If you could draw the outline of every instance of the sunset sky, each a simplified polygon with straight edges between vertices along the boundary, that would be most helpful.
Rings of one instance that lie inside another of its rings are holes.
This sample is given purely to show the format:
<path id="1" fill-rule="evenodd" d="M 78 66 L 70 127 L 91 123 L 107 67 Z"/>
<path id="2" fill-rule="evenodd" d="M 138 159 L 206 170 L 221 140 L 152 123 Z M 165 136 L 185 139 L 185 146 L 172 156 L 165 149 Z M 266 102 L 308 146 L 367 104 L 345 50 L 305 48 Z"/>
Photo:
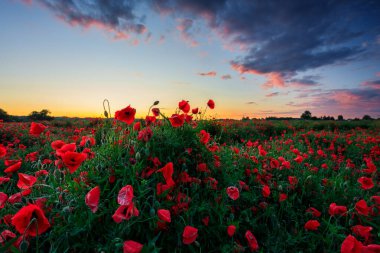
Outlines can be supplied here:
<path id="1" fill-rule="evenodd" d="M 112 112 L 130 105 L 136 109 L 139 117 L 145 116 L 150 105 L 157 100 L 161 101 L 159 106 L 166 115 L 173 113 L 181 99 L 188 100 L 192 107 L 205 107 L 208 99 L 212 98 L 216 105 L 212 115 L 218 118 L 229 118 L 281 116 L 299 117 L 303 111 L 309 110 L 316 116 L 341 114 L 346 118 L 361 117 L 366 113 L 375 118 L 380 117 L 380 1 L 312 1 L 208 0 L 131 0 L 0 0 L 0 107 L 12 115 L 26 115 L 35 110 L 49 109 L 53 116 L 102 116 L 102 100 L 106 98 L 110 101 Z"/>

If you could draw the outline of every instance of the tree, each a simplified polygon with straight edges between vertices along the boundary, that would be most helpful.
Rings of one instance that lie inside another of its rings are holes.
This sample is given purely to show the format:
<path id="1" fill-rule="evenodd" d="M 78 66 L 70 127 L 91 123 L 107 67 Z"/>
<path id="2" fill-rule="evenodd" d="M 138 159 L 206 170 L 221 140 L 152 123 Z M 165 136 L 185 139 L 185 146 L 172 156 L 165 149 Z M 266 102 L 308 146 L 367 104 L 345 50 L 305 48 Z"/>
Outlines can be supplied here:
<path id="1" fill-rule="evenodd" d="M 39 112 L 35 111 L 31 112 L 28 117 L 32 120 L 37 120 L 35 121 L 42 120 L 52 120 L 53 118 L 54 117 L 48 115 L 52 112 L 48 111 L 50 110 L 44 109 Z"/>
<path id="2" fill-rule="evenodd" d="M 344 120 L 343 115 L 338 115 L 337 120 L 339 121 L 343 121 Z"/>
<path id="3" fill-rule="evenodd" d="M 365 120 L 372 120 L 373 118 L 372 117 L 368 115 L 364 115 L 362 119 Z"/>
<path id="4" fill-rule="evenodd" d="M 310 111 L 306 111 L 301 115 L 301 119 L 304 119 L 308 120 L 312 118 L 312 115 Z"/>
<path id="5" fill-rule="evenodd" d="M 12 116 L 8 115 L 8 113 L 4 110 L 0 108 L 0 120 L 2 120 L 6 122 L 6 121 L 10 121 Z"/>

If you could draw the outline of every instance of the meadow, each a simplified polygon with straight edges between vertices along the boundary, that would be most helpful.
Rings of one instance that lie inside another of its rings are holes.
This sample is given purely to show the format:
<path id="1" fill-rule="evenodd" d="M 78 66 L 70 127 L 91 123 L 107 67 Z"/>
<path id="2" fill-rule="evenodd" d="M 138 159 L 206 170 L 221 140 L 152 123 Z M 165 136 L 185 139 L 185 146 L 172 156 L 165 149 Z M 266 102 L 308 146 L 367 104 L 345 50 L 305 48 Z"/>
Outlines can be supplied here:
<path id="1" fill-rule="evenodd" d="M 320 121 L 218 120 L 207 117 L 216 104 L 211 100 L 201 108 L 191 108 L 188 102 L 180 101 L 177 109 L 171 116 L 162 114 L 154 102 L 144 120 L 136 120 L 133 105 L 116 111 L 113 118 L 11 123 L 0 122 L 0 252 L 264 252 L 366 252 L 380 252 L 380 197 L 379 193 L 380 139 L 380 121 Z"/>

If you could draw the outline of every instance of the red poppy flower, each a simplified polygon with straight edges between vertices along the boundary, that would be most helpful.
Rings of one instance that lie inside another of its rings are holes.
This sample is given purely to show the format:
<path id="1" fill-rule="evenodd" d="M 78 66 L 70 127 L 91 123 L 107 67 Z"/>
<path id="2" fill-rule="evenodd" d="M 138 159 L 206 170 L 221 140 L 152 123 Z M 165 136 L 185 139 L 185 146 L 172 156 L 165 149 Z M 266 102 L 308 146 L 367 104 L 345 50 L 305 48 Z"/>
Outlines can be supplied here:
<path id="1" fill-rule="evenodd" d="M 286 200 L 288 196 L 284 193 L 280 193 L 279 198 L 279 202 L 282 202 Z"/>
<path id="2" fill-rule="evenodd" d="M 11 204 L 18 203 L 22 201 L 22 194 L 19 192 L 14 194 L 10 196 L 9 195 L 8 202 Z"/>
<path id="3" fill-rule="evenodd" d="M 193 108 L 192 111 L 193 114 L 197 114 L 199 110 L 198 107 L 197 108 Z"/>
<path id="4" fill-rule="evenodd" d="M 0 145 L 0 158 L 4 157 L 6 155 L 7 151 L 7 149 L 2 145 Z"/>
<path id="5" fill-rule="evenodd" d="M 147 142 L 151 139 L 153 135 L 153 131 L 149 128 L 151 127 L 147 127 L 138 132 L 138 134 L 137 139 L 141 141 Z"/>
<path id="6" fill-rule="evenodd" d="M 297 185 L 298 183 L 298 178 L 294 176 L 288 176 L 288 180 L 290 185 L 293 186 Z"/>
<path id="7" fill-rule="evenodd" d="M 76 145 L 75 143 L 71 143 L 69 144 L 65 144 L 60 147 L 62 148 L 57 149 L 56 152 L 57 156 L 62 157 L 63 157 L 63 155 L 67 152 L 74 152 L 76 149 Z"/>
<path id="8" fill-rule="evenodd" d="M 372 178 L 364 177 L 360 177 L 357 181 L 361 184 L 361 188 L 365 190 L 373 189 L 374 185 Z"/>
<path id="9" fill-rule="evenodd" d="M 362 249 L 362 253 L 379 253 L 380 251 L 380 245 L 376 244 L 370 244 L 368 245 L 363 247 Z"/>
<path id="10" fill-rule="evenodd" d="M 82 136 L 82 137 L 81 141 L 79 145 L 82 147 L 84 147 L 88 142 L 89 146 L 94 146 L 95 144 L 95 139 L 92 137 L 86 136 Z"/>
<path id="11" fill-rule="evenodd" d="M 235 234 L 236 230 L 236 226 L 232 225 L 229 225 L 227 228 L 227 233 L 229 237 L 231 237 Z"/>
<path id="12" fill-rule="evenodd" d="M 139 211 L 135 206 L 133 202 L 129 205 L 121 205 L 115 212 L 112 217 L 115 222 L 118 223 L 122 222 L 122 220 L 128 220 L 133 216 L 139 216 Z"/>
<path id="13" fill-rule="evenodd" d="M 160 220 L 170 223 L 171 221 L 171 215 L 169 210 L 163 209 L 159 209 L 157 213 Z"/>
<path id="14" fill-rule="evenodd" d="M 371 199 L 371 201 L 375 202 L 375 204 L 380 206 L 380 196 L 373 196 L 369 199 Z"/>
<path id="15" fill-rule="evenodd" d="M 302 162 L 304 158 L 302 156 L 298 155 L 294 160 L 295 162 L 300 163 Z"/>
<path id="16" fill-rule="evenodd" d="M 305 229 L 308 230 L 313 230 L 313 231 L 317 230 L 320 225 L 320 223 L 316 220 L 310 220 L 306 222 L 304 226 Z"/>
<path id="17" fill-rule="evenodd" d="M 214 109 L 215 108 L 215 104 L 213 100 L 211 98 L 207 103 L 207 104 L 210 109 Z"/>
<path id="18" fill-rule="evenodd" d="M 55 140 L 57 141 L 53 141 L 51 144 L 51 147 L 55 150 L 57 150 L 61 148 L 62 148 L 62 146 L 66 144 L 64 141 L 60 140 Z"/>
<path id="19" fill-rule="evenodd" d="M 173 163 L 171 162 L 169 162 L 162 168 L 156 171 L 157 172 L 162 172 L 163 175 L 166 182 L 166 185 L 169 187 L 174 186 L 175 183 L 174 182 L 172 178 L 173 173 L 174 171 L 173 167 Z"/>
<path id="20" fill-rule="evenodd" d="M 343 242 L 341 246 L 341 253 L 360 253 L 362 252 L 363 244 L 354 237 L 352 235 L 348 235 Z"/>
<path id="21" fill-rule="evenodd" d="M 18 179 L 17 186 L 18 188 L 24 190 L 24 189 L 28 189 L 34 185 L 36 183 L 37 179 L 36 177 L 29 175 L 21 173 L 18 173 L 19 181 Z"/>
<path id="22" fill-rule="evenodd" d="M 8 230 L 3 230 L 5 231 L 1 232 L 0 237 L 0 241 L 1 245 L 5 246 L 4 245 L 4 244 L 13 239 L 16 238 L 16 234 L 15 234 L 12 232 Z"/>
<path id="23" fill-rule="evenodd" d="M 337 203 L 331 203 L 329 207 L 329 214 L 332 216 L 338 215 L 342 215 L 346 216 L 347 214 L 347 207 L 343 206 L 339 206 L 335 204 Z"/>
<path id="24" fill-rule="evenodd" d="M 120 190 L 118 194 L 117 200 L 119 205 L 130 205 L 134 196 L 133 188 L 131 185 L 127 185 L 121 189 Z"/>
<path id="25" fill-rule="evenodd" d="M 182 242 L 187 245 L 188 245 L 194 242 L 198 236 L 198 229 L 194 227 L 190 226 L 186 226 L 184 229 L 182 236 Z"/>
<path id="26" fill-rule="evenodd" d="M 141 122 L 139 121 L 135 123 L 133 127 L 134 132 L 135 131 L 139 131 L 141 128 Z"/>
<path id="27" fill-rule="evenodd" d="M 258 244 L 258 243 L 255 237 L 251 231 L 247 230 L 245 234 L 245 237 L 252 252 L 253 251 L 257 251 L 259 247 Z"/>
<path id="28" fill-rule="evenodd" d="M 90 208 L 93 213 L 95 213 L 98 209 L 99 202 L 100 196 L 100 187 L 98 186 L 96 186 L 87 193 L 85 197 L 85 201 L 86 205 Z"/>
<path id="29" fill-rule="evenodd" d="M 129 125 L 132 124 L 135 118 L 136 110 L 135 108 L 130 107 L 130 104 L 129 106 L 121 110 L 115 112 L 115 119 L 122 121 Z"/>
<path id="30" fill-rule="evenodd" d="M 0 209 L 4 208 L 5 205 L 7 200 L 8 200 L 8 195 L 2 192 L 0 192 Z"/>
<path id="31" fill-rule="evenodd" d="M 366 216 L 368 216 L 369 211 L 370 209 L 367 204 L 365 200 L 362 200 L 358 201 L 355 205 L 355 209 L 358 213 L 358 214 Z"/>
<path id="32" fill-rule="evenodd" d="M 306 212 L 308 212 L 312 214 L 314 218 L 315 217 L 319 217 L 321 216 L 321 212 L 316 209 L 317 208 L 311 207 L 307 209 Z"/>
<path id="33" fill-rule="evenodd" d="M 43 211 L 38 206 L 33 204 L 28 205 L 23 207 L 13 216 L 12 220 L 12 224 L 15 228 L 20 234 L 25 234 L 33 237 L 37 236 L 37 229 L 39 235 L 45 232 L 50 228 L 50 224 Z M 31 219 L 36 219 L 35 221 L 31 223 Z M 27 229 L 28 225 L 30 227 Z"/>
<path id="34" fill-rule="evenodd" d="M 152 108 L 152 112 L 155 117 L 158 117 L 160 114 L 160 109 L 158 108 Z"/>
<path id="35" fill-rule="evenodd" d="M 210 138 L 210 134 L 205 131 L 206 130 L 201 130 L 200 133 L 200 142 L 205 145 L 209 142 Z"/>
<path id="36" fill-rule="evenodd" d="M 46 126 L 40 123 L 38 123 L 32 122 L 31 125 L 30 129 L 29 134 L 35 136 L 39 136 L 46 128 Z"/>
<path id="37" fill-rule="evenodd" d="M 146 124 L 146 126 L 149 126 L 156 121 L 156 117 L 154 116 L 146 116 L 145 120 Z"/>
<path id="38" fill-rule="evenodd" d="M 268 185 L 264 185 L 264 187 L 262 189 L 262 195 L 265 197 L 269 197 L 270 193 L 270 189 Z"/>
<path id="39" fill-rule="evenodd" d="M 10 178 L 8 177 L 0 177 L 0 185 L 4 183 L 6 183 L 10 181 Z"/>
<path id="40" fill-rule="evenodd" d="M 171 122 L 172 127 L 176 128 L 182 126 L 184 124 L 185 118 L 184 114 L 178 115 L 179 114 L 174 114 L 169 118 L 170 124 Z"/>
<path id="41" fill-rule="evenodd" d="M 86 159 L 87 157 L 88 156 L 84 153 L 80 153 L 68 151 L 63 155 L 62 159 L 64 163 L 69 170 L 69 171 L 71 174 L 75 172 Z"/>
<path id="42" fill-rule="evenodd" d="M 180 100 L 178 107 L 179 105 L 179 109 L 183 111 L 184 113 L 188 113 L 190 109 L 190 105 L 189 105 L 188 101 L 182 100 L 181 102 Z"/>
<path id="43" fill-rule="evenodd" d="M 12 173 L 20 169 L 22 163 L 20 162 L 22 161 L 19 161 L 5 169 L 4 172 L 7 173 Z"/>
<path id="44" fill-rule="evenodd" d="M 139 253 L 141 252 L 143 248 L 143 244 L 137 242 L 132 240 L 127 240 L 129 241 L 125 241 L 123 245 L 123 253 Z"/>
<path id="45" fill-rule="evenodd" d="M 370 232 L 374 229 L 373 228 L 369 226 L 356 225 L 352 227 L 351 228 L 352 232 L 357 235 L 364 238 L 367 242 L 370 236 Z"/>
<path id="46" fill-rule="evenodd" d="M 239 191 L 237 187 L 231 186 L 229 187 L 227 187 L 226 191 L 228 196 L 233 200 L 235 200 L 239 198 Z"/>

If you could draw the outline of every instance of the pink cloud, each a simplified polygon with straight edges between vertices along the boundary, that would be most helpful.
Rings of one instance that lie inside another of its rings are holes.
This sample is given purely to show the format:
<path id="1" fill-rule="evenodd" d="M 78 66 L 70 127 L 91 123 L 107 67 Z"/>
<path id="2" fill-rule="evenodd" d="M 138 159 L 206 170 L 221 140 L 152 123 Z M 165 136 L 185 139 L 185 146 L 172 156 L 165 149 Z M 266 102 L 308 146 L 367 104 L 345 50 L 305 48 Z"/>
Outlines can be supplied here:
<path id="1" fill-rule="evenodd" d="M 241 74 L 246 74 L 244 73 L 266 76 L 267 80 L 262 86 L 264 89 L 273 88 L 275 87 L 282 88 L 286 87 L 284 78 L 282 74 L 278 72 L 263 73 L 257 70 L 247 68 L 242 65 L 232 62 L 234 63 L 231 63 L 232 68 Z"/>
<path id="2" fill-rule="evenodd" d="M 214 71 L 209 71 L 211 72 L 198 73 L 198 75 L 205 76 L 215 77 L 217 73 Z"/>
<path id="3" fill-rule="evenodd" d="M 195 47 L 199 45 L 199 43 L 195 40 L 194 40 L 190 31 L 192 29 L 193 25 L 193 20 L 189 19 L 178 19 L 179 25 L 176 27 L 179 32 L 180 30 L 181 36 L 181 38 L 188 44 L 192 47 Z"/>

